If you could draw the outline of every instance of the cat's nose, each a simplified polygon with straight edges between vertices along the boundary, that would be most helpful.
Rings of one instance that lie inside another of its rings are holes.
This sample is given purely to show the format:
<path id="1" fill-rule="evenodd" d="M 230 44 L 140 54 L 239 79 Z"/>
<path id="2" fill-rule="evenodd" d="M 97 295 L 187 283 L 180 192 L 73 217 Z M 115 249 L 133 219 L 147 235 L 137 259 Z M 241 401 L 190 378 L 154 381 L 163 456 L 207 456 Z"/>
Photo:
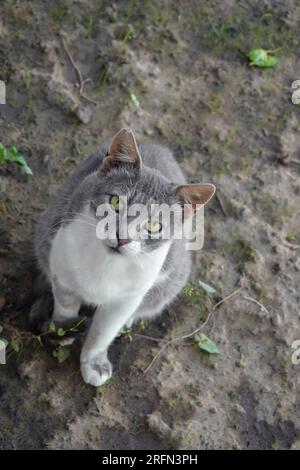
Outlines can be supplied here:
<path id="1" fill-rule="evenodd" d="M 122 246 L 128 243 L 129 242 L 128 239 L 120 239 L 118 235 L 117 238 L 118 246 Z"/>

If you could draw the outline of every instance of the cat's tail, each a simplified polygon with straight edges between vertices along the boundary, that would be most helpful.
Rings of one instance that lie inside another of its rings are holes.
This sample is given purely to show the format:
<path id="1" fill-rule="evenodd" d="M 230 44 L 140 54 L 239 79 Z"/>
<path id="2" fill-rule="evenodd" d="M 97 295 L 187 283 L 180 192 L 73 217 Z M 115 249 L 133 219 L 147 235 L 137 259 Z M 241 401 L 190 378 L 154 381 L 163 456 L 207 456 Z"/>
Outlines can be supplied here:
<path id="1" fill-rule="evenodd" d="M 38 334 L 43 333 L 49 322 L 51 318 L 53 310 L 54 302 L 51 285 L 47 279 L 45 275 L 38 270 L 34 274 L 33 281 L 32 298 L 31 307 L 29 313 L 29 324 L 30 328 L 33 332 Z"/>

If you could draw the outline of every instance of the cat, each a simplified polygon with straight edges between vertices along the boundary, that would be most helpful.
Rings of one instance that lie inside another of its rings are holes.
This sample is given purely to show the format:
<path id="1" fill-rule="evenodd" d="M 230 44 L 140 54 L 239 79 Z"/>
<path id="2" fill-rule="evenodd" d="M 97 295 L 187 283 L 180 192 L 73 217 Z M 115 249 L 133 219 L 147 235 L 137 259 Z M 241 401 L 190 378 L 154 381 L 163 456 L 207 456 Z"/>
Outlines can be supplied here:
<path id="1" fill-rule="evenodd" d="M 34 244 L 38 267 L 51 285 L 54 303 L 52 320 L 59 325 L 77 318 L 81 305 L 94 305 L 96 309 L 81 351 L 80 362 L 81 374 L 86 383 L 97 387 L 105 383 L 112 376 L 112 366 L 107 355 L 108 348 L 125 325 L 129 326 L 138 320 L 150 319 L 160 314 L 176 297 L 186 283 L 190 273 L 191 260 L 190 252 L 186 250 L 184 239 L 165 239 L 161 234 L 165 229 L 159 221 L 149 221 L 148 208 L 155 203 L 168 205 L 177 204 L 184 218 L 192 217 L 195 210 L 207 203 L 216 191 L 213 184 L 187 184 L 182 171 L 169 149 L 151 142 L 141 142 L 138 147 L 133 131 L 124 128 L 109 142 L 103 144 L 95 153 L 83 160 L 58 195 L 55 201 L 41 215 L 36 225 Z M 121 236 L 118 230 L 107 238 L 101 238 L 96 235 L 99 218 L 97 208 L 103 205 L 119 220 L 129 218 L 121 202 L 125 196 L 128 202 L 128 210 L 134 204 L 143 204 L 147 209 L 139 226 L 150 235 L 140 239 Z M 190 211 L 185 211 L 184 206 L 191 203 Z M 152 237 L 152 231 L 157 232 L 156 237 Z"/>

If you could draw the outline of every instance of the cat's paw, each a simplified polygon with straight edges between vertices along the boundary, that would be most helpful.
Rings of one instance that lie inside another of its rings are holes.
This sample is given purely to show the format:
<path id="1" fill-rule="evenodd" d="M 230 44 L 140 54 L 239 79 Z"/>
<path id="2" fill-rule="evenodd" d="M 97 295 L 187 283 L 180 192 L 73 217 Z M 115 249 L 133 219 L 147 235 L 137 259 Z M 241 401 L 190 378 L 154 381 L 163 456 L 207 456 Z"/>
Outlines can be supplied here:
<path id="1" fill-rule="evenodd" d="M 102 385 L 110 379 L 112 375 L 112 366 L 110 362 L 107 358 L 101 355 L 88 362 L 81 362 L 81 372 L 83 379 L 86 383 L 96 387 L 98 387 Z"/>

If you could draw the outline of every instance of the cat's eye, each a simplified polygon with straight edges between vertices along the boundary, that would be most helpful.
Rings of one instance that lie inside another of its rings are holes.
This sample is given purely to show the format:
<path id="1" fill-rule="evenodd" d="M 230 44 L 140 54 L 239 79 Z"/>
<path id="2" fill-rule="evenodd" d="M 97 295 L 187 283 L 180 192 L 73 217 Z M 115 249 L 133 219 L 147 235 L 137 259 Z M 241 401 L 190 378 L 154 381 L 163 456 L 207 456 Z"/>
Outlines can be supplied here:
<path id="1" fill-rule="evenodd" d="M 110 203 L 114 209 L 118 212 L 121 208 L 122 207 L 122 203 L 119 197 L 120 196 L 114 195 L 113 195 L 110 200 Z"/>
<path id="2" fill-rule="evenodd" d="M 160 222 L 154 221 L 148 221 L 146 225 L 147 231 L 150 233 L 157 233 L 161 232 L 162 228 L 162 224 Z"/>

